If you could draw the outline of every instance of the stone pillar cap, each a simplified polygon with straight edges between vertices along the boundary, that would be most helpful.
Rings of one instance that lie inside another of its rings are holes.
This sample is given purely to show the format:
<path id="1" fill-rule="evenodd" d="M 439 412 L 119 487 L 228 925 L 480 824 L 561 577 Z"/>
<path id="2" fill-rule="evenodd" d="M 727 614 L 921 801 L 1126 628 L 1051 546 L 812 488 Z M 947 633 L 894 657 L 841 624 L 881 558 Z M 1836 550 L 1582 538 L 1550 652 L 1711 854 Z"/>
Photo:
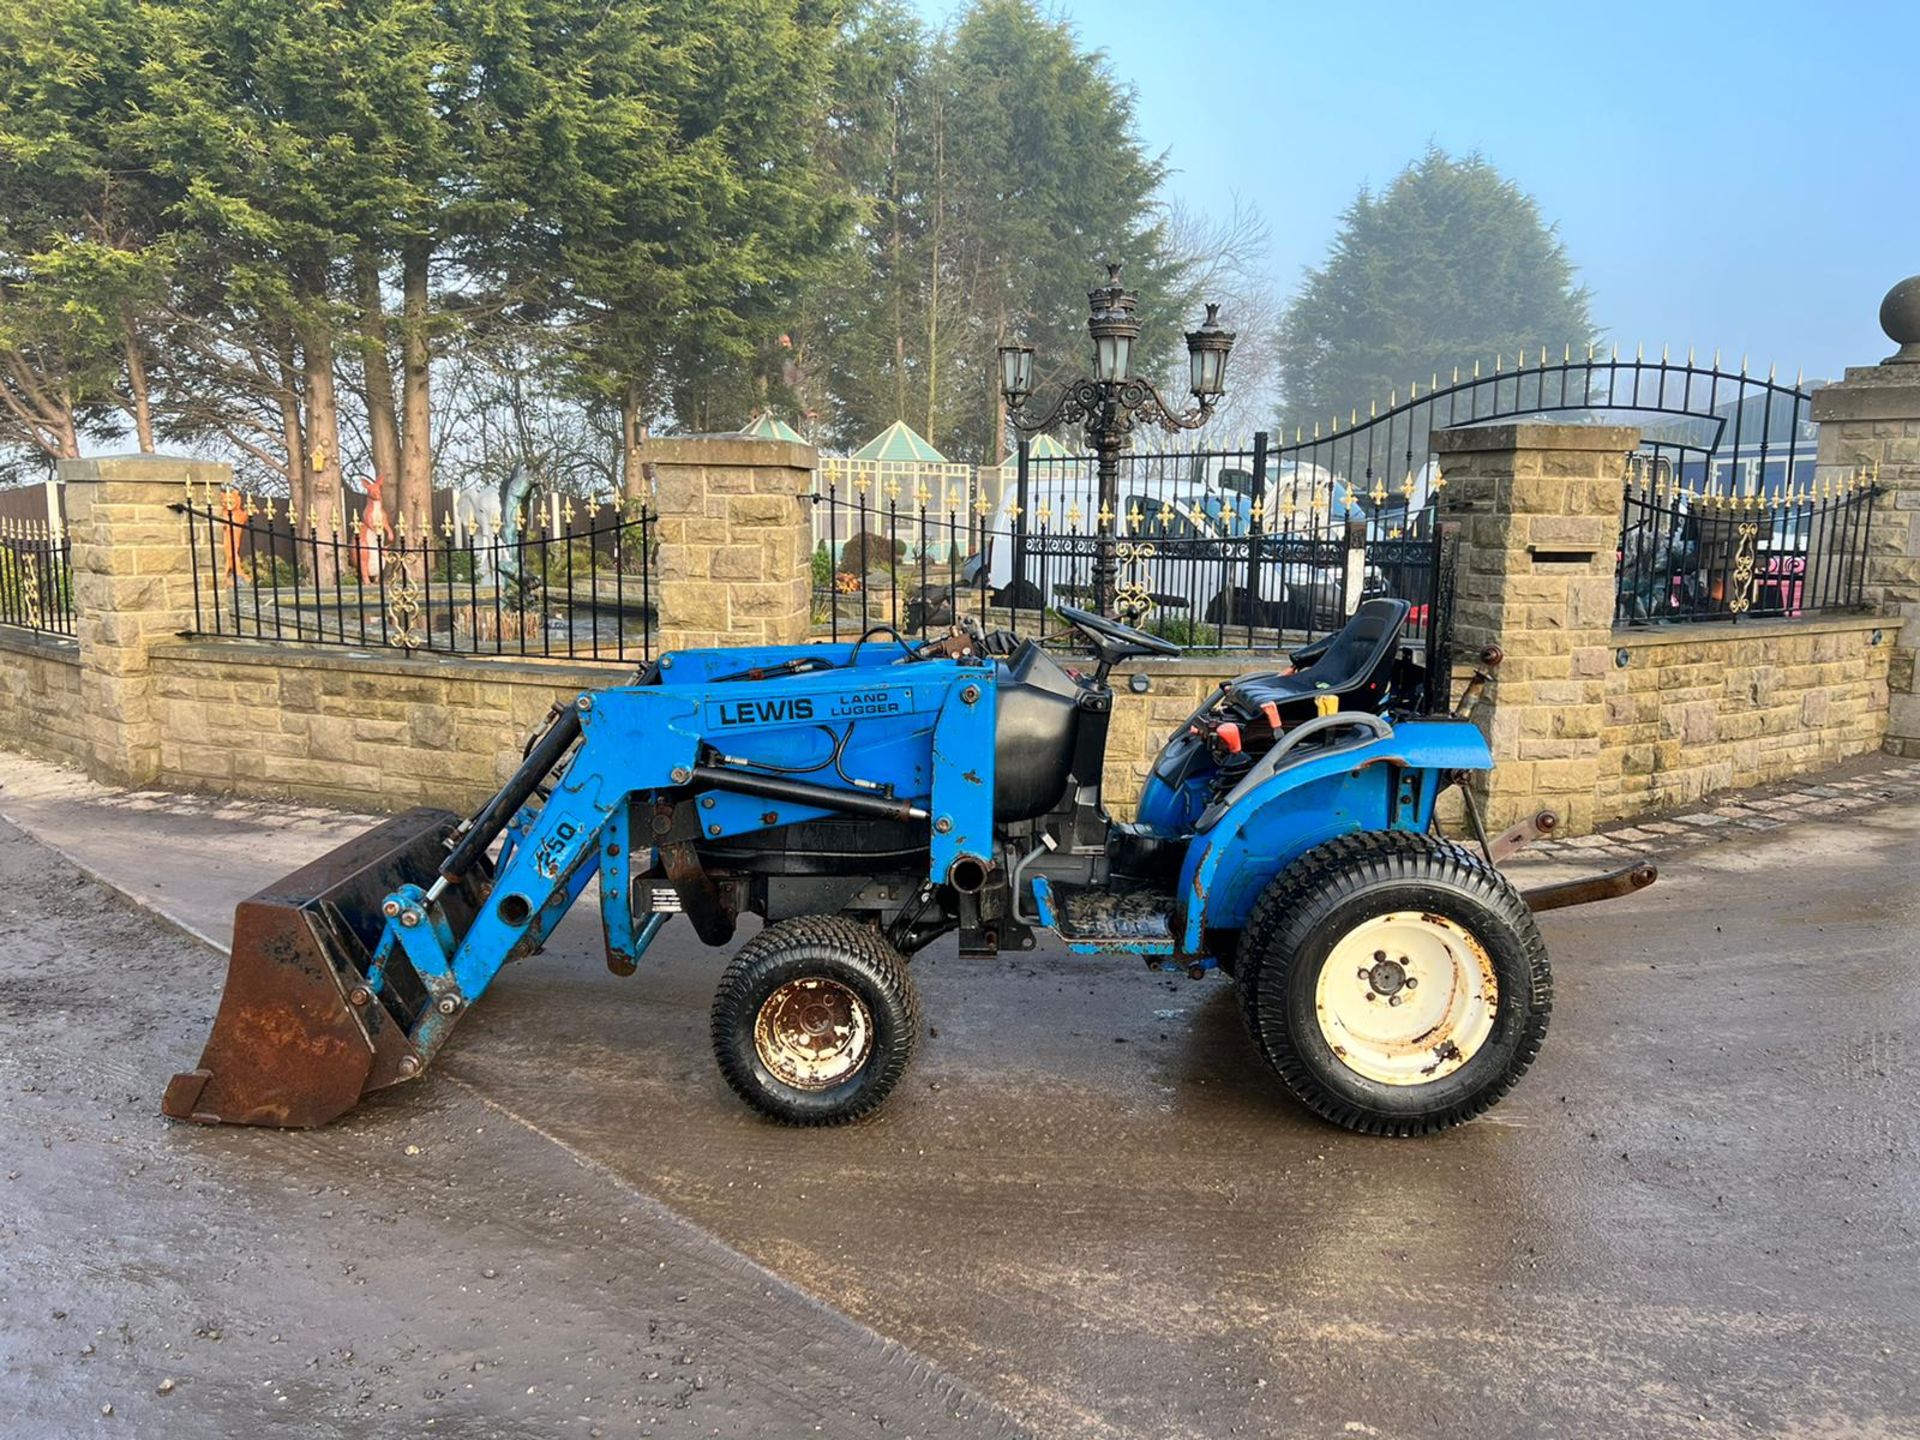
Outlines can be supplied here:
<path id="1" fill-rule="evenodd" d="M 1624 454 L 1638 448 L 1642 431 L 1634 426 L 1577 424 L 1560 422 L 1525 421 L 1463 426 L 1433 431 L 1431 444 L 1441 454 L 1485 453 L 1514 449 L 1615 452 Z"/>
<path id="2" fill-rule="evenodd" d="M 1879 313 L 1879 320 L 1883 330 L 1900 348 L 1882 363 L 1920 364 L 1920 274 L 1900 281 L 1891 288 L 1883 299 Z"/>
<path id="3" fill-rule="evenodd" d="M 209 480 L 224 484 L 232 478 L 232 467 L 223 462 L 191 457 L 140 453 L 58 459 L 56 466 L 58 478 L 64 483 L 96 483 L 104 481 L 161 481 L 176 484 L 189 477 L 197 481 Z"/>

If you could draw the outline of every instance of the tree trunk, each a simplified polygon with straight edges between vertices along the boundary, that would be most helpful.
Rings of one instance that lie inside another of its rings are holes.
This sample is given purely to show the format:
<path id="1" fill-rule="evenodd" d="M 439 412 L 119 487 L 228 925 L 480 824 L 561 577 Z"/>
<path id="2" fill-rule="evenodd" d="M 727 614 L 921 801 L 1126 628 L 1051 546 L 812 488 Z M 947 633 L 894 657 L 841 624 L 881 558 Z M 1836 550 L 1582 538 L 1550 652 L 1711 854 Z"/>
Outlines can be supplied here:
<path id="1" fill-rule="evenodd" d="M 391 515 L 408 514 L 411 494 L 400 471 L 400 441 L 391 362 L 378 256 L 364 251 L 356 259 L 356 280 L 358 285 L 362 335 L 363 375 L 374 470 L 383 485 L 383 498 Z"/>
<path id="2" fill-rule="evenodd" d="M 286 450 L 289 493 L 289 516 L 295 535 L 312 501 L 312 491 L 307 469 L 305 436 L 301 407 L 301 382 L 292 331 L 283 331 L 276 339 L 276 354 L 281 382 L 275 397 L 281 416 L 283 440 Z"/>
<path id="3" fill-rule="evenodd" d="M 150 400 L 150 390 L 140 345 L 129 324 L 126 341 L 126 363 L 139 451 L 143 454 L 155 454 L 155 442 Z"/>
<path id="4" fill-rule="evenodd" d="M 432 482 L 429 320 L 429 273 L 430 247 L 426 241 L 409 242 L 403 253 L 402 376 L 402 418 L 399 489 L 410 507 L 404 514 L 409 530 L 414 536 L 431 536 Z"/>
<path id="5" fill-rule="evenodd" d="M 301 525 L 317 538 L 317 550 L 308 551 L 320 584 L 332 584 L 337 576 L 341 549 L 348 535 L 339 464 L 339 426 L 334 374 L 334 345 L 330 318 L 315 314 L 304 322 L 301 335 L 306 395 L 306 455 L 311 523 L 308 515 L 299 516 Z"/>
<path id="6" fill-rule="evenodd" d="M 60 393 L 58 412 L 61 458 L 79 458 L 80 452 L 75 411 L 70 392 L 64 389 Z"/>
<path id="7" fill-rule="evenodd" d="M 892 121 L 890 183 L 892 282 L 892 310 L 894 334 L 894 386 L 895 396 L 894 419 L 904 418 L 906 413 L 907 389 L 905 297 L 906 277 L 904 273 L 899 141 L 900 101 L 896 94 L 892 104 Z"/>
<path id="8" fill-rule="evenodd" d="M 630 499 L 645 495 L 640 453 L 643 436 L 643 428 L 640 421 L 641 394 L 638 381 L 629 380 L 624 387 L 621 402 L 622 468 L 622 494 Z"/>
<path id="9" fill-rule="evenodd" d="M 935 418 L 939 361 L 938 338 L 942 233 L 945 203 L 944 180 L 944 117 L 937 100 L 933 117 L 935 157 L 935 187 L 932 222 L 927 345 L 927 406 L 925 434 L 929 444 L 937 445 Z"/>

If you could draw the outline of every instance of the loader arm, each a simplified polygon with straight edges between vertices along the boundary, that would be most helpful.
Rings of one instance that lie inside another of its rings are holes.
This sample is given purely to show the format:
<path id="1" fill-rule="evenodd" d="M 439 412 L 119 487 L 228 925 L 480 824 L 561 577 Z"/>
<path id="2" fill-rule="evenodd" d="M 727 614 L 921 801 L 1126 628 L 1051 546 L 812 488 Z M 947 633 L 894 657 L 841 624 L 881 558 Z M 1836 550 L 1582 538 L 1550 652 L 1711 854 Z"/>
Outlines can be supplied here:
<path id="1" fill-rule="evenodd" d="M 734 911 L 701 870 L 696 845 L 837 815 L 920 819 L 930 830 L 925 879 L 942 884 L 960 868 L 993 866 L 995 668 L 989 660 L 905 657 L 890 646 L 815 646 L 783 651 L 691 651 L 665 657 L 645 682 L 581 695 L 536 739 L 514 777 L 468 822 L 432 810 L 380 828 L 241 906 L 225 996 L 199 1067 L 171 1084 L 162 1111 L 176 1118 L 299 1126 L 322 1124 L 351 1107 L 362 1091 L 418 1076 L 507 962 L 538 950 L 596 876 L 610 965 L 631 972 L 666 920 L 660 913 L 636 921 L 630 896 L 637 875 L 670 882 L 703 939 L 717 945 L 732 937 Z M 499 859 L 490 866 L 485 852 L 499 838 Z"/>

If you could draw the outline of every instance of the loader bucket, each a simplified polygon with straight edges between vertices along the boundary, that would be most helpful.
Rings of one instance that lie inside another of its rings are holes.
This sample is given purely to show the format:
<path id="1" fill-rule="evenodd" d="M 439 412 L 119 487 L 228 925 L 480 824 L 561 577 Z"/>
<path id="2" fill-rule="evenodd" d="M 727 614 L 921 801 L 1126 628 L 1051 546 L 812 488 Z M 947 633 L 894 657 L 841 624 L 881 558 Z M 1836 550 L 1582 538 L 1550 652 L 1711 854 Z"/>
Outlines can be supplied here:
<path id="1" fill-rule="evenodd" d="M 398 961 L 374 994 L 367 973 L 384 926 L 381 903 L 398 885 L 432 883 L 460 817 L 442 810 L 420 808 L 397 816 L 278 881 L 238 905 L 227 982 L 198 1069 L 175 1075 L 163 1098 L 162 1112 L 173 1119 L 304 1128 L 324 1124 L 352 1108 L 362 1094 L 417 1075 L 424 1061 L 407 1037 L 427 995 L 411 968 Z M 486 874 L 476 873 L 445 890 L 440 900 L 456 934 L 464 934 L 485 892 Z"/>

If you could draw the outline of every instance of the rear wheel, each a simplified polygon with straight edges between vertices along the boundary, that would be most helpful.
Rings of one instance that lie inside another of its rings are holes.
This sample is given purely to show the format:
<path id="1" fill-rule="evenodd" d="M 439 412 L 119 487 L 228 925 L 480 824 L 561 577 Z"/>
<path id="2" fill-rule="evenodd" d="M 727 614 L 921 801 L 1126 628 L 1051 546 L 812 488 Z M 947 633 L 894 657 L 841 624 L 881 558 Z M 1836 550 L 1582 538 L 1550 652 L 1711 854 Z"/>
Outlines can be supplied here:
<path id="1" fill-rule="evenodd" d="M 723 1078 L 745 1102 L 771 1119 L 795 1125 L 832 1125 L 859 1119 L 877 1110 L 905 1072 L 917 1043 L 920 1021 L 919 1002 L 903 958 L 871 928 L 839 917 L 800 917 L 772 924 L 739 949 L 725 970 L 712 1007 L 712 1037 Z"/>
<path id="2" fill-rule="evenodd" d="M 1244 1018 L 1263 1054 L 1295 1097 L 1322 1116 L 1349 1129 L 1382 1134 L 1422 1134 L 1449 1127 L 1485 1111 L 1510 1089 L 1539 1051 L 1552 1003 L 1546 951 L 1527 905 L 1505 879 L 1470 851 L 1428 835 L 1395 831 L 1347 836 L 1311 851 L 1278 875 L 1257 903 L 1242 939 L 1237 976 Z"/>

